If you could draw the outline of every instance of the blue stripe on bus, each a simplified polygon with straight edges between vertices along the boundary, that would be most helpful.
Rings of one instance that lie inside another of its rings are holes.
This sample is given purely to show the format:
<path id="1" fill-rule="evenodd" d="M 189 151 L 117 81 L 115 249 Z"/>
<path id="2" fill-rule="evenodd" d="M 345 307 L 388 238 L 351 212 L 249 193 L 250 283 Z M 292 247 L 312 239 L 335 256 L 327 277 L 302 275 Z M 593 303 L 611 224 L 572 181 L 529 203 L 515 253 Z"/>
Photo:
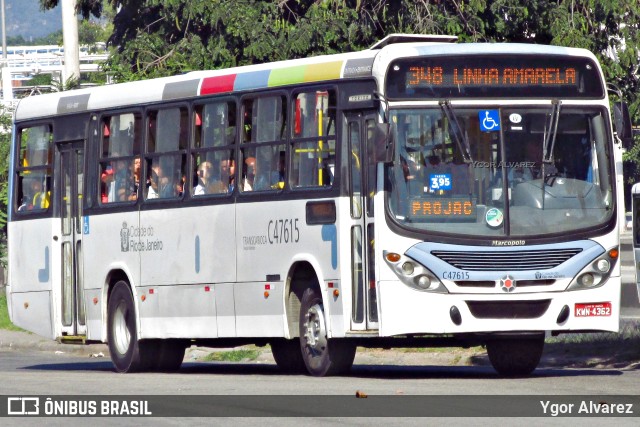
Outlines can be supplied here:
<path id="1" fill-rule="evenodd" d="M 253 72 L 241 73 L 237 75 L 235 80 L 234 87 L 234 91 L 247 90 L 262 88 L 266 88 L 268 85 L 270 70 L 262 70 Z"/>
<path id="2" fill-rule="evenodd" d="M 38 269 L 38 281 L 41 283 L 48 283 L 50 278 L 50 272 L 49 251 L 49 247 L 45 245 L 44 252 L 44 267 L 40 269 Z"/>
<path id="3" fill-rule="evenodd" d="M 331 264 L 333 269 L 336 270 L 338 266 L 337 245 L 337 229 L 335 224 L 328 224 L 322 226 L 321 235 L 323 241 L 331 242 Z"/>

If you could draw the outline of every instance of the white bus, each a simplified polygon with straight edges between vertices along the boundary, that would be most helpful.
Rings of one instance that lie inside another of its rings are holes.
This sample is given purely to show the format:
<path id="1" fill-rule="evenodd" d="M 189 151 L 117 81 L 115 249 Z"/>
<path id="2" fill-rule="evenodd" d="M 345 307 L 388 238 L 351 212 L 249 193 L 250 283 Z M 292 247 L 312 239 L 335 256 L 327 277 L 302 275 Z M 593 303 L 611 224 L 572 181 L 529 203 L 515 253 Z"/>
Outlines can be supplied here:
<path id="1" fill-rule="evenodd" d="M 546 334 L 588 331 L 617 331 L 620 303 L 621 146 L 615 141 L 603 74 L 595 56 L 584 50 L 548 46 L 505 44 L 456 44 L 454 36 L 391 36 L 365 51 L 212 71 L 23 98 L 16 109 L 10 180 L 8 308 L 13 322 L 26 330 L 67 343 L 107 342 L 117 372 L 179 369 L 187 346 L 271 345 L 276 364 L 284 370 L 321 376 L 348 372 L 357 347 L 389 347 L 486 345 L 492 365 L 503 375 L 529 375 L 539 363 Z"/>
<path id="2" fill-rule="evenodd" d="M 631 193 L 631 216 L 630 221 L 628 218 L 627 229 L 631 231 L 633 254 L 634 281 L 636 285 L 637 295 L 637 301 L 640 301 L 640 276 L 638 273 L 638 266 L 640 266 L 640 183 L 636 183 L 632 186 Z M 627 294 L 632 299 L 631 294 Z M 636 303 L 631 305 L 633 305 L 637 307 Z"/>

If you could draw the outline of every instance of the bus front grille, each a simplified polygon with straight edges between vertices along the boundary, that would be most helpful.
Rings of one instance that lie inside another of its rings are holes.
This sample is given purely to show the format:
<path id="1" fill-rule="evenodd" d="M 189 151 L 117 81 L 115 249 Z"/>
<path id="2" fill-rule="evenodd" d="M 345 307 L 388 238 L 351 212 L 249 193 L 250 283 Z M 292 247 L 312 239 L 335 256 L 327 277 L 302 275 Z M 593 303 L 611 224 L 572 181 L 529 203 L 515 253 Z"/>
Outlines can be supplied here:
<path id="1" fill-rule="evenodd" d="M 478 271 L 495 271 L 506 270 L 510 271 L 521 270 L 542 270 L 554 268 L 581 252 L 582 248 L 571 248 L 567 249 L 526 250 L 518 251 L 497 251 L 475 252 L 448 251 L 436 250 L 432 251 L 431 254 L 456 268 L 463 270 Z"/>
<path id="2" fill-rule="evenodd" d="M 478 288 L 489 288 L 500 287 L 499 281 L 489 281 L 485 280 L 475 281 L 467 280 L 469 281 L 454 281 L 455 285 L 459 287 Z M 517 287 L 545 286 L 549 286 L 554 285 L 556 281 L 552 279 L 537 279 L 535 280 L 517 280 L 516 283 Z"/>

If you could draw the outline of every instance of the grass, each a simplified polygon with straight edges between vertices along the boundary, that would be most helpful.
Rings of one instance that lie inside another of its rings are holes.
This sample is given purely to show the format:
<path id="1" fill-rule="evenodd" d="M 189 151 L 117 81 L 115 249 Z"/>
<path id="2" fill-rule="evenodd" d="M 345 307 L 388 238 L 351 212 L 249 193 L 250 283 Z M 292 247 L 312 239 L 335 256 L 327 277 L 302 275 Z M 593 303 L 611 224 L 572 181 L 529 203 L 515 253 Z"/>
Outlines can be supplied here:
<path id="1" fill-rule="evenodd" d="M 201 359 L 203 361 L 230 362 L 252 361 L 258 358 L 262 351 L 256 349 L 246 348 L 236 350 L 228 351 L 222 351 L 212 352 L 208 354 Z"/>
<path id="2" fill-rule="evenodd" d="M 542 364 L 549 366 L 578 367 L 606 367 L 619 368 L 640 366 L 640 321 L 622 321 L 619 333 L 606 333 L 564 334 L 546 339 Z M 397 348 L 392 351 L 408 354 L 431 354 L 446 353 L 450 355 L 451 363 L 456 365 L 466 360 L 471 364 L 486 364 L 486 350 L 480 346 L 465 349 L 456 347 L 450 348 Z M 379 349 L 365 349 L 359 348 L 358 352 L 362 350 L 375 352 Z"/>
<path id="3" fill-rule="evenodd" d="M 629 321 L 621 324 L 619 333 L 568 334 L 546 339 L 545 353 L 551 359 L 588 359 L 587 364 L 589 366 L 626 364 L 631 363 L 640 363 L 640 321 Z"/>
<path id="4" fill-rule="evenodd" d="M 7 305 L 7 298 L 5 293 L 1 291 L 0 296 L 0 329 L 22 331 L 22 329 L 12 324 L 9 318 L 8 310 Z"/>

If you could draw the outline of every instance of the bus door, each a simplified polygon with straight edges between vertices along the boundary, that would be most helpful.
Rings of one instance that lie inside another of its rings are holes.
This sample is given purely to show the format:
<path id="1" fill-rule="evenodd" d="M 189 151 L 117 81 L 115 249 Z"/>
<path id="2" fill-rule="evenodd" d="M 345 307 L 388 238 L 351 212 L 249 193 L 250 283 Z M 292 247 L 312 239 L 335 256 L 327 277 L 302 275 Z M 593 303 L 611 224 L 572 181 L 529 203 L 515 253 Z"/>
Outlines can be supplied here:
<path id="1" fill-rule="evenodd" d="M 638 294 L 638 298 L 640 301 L 640 278 L 638 274 L 638 269 L 640 265 L 640 183 L 635 183 L 632 188 L 632 238 L 634 261 L 634 268 L 635 280 Z"/>
<path id="2" fill-rule="evenodd" d="M 82 238 L 83 227 L 82 216 L 83 180 L 83 161 L 84 147 L 82 142 L 72 142 L 57 145 L 58 152 L 56 169 L 59 183 L 56 199 L 59 208 L 55 211 L 60 213 L 60 236 L 54 236 L 54 245 L 59 244 L 62 273 L 61 282 L 59 307 L 62 336 L 69 336 L 86 335 L 85 312 L 83 289 Z"/>
<path id="3" fill-rule="evenodd" d="M 351 224 L 350 229 L 352 310 L 351 325 L 351 330 L 378 330 L 377 291 L 374 264 L 374 226 L 373 197 L 375 193 L 376 176 L 375 172 L 377 164 L 369 162 L 368 150 L 372 147 L 374 132 L 377 121 L 377 113 L 373 111 L 347 114 L 347 134 L 349 155 L 349 184 Z"/>

